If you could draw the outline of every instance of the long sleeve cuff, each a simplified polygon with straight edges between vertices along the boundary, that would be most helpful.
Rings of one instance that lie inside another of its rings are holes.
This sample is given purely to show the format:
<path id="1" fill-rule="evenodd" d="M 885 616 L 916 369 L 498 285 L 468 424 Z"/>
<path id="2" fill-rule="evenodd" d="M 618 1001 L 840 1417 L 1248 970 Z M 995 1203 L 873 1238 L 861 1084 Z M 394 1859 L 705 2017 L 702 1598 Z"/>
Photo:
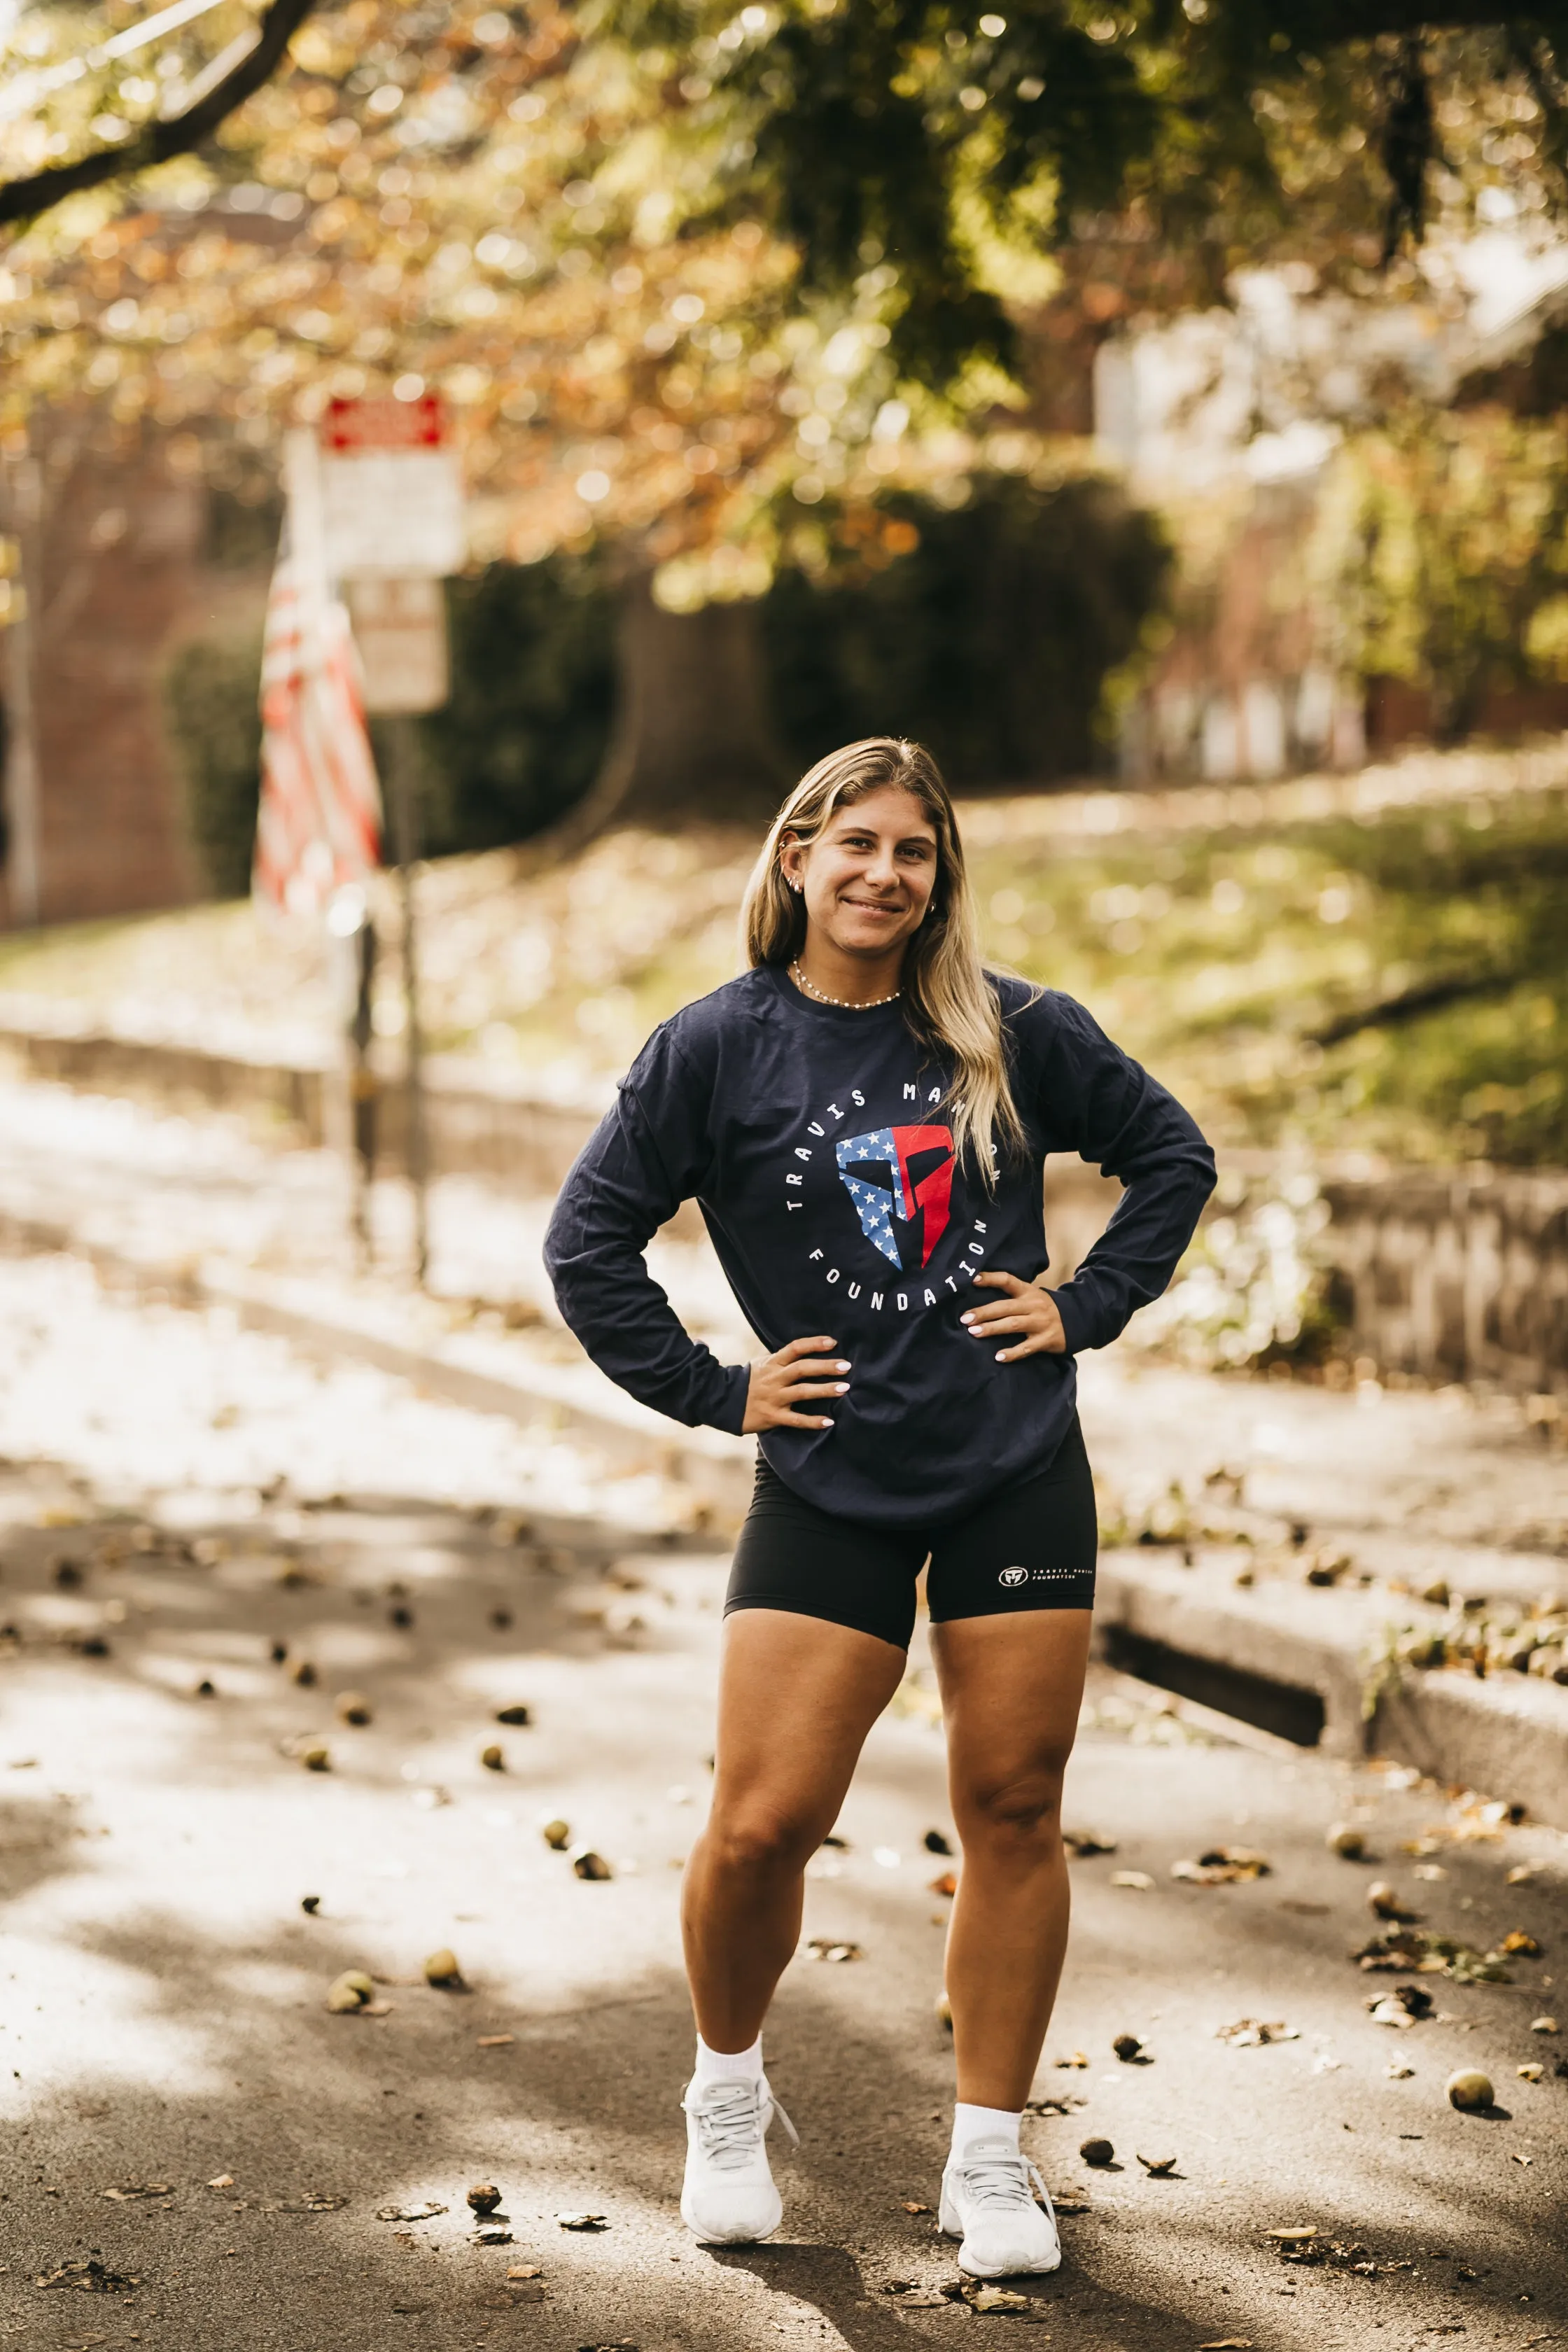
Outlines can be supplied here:
<path id="1" fill-rule="evenodd" d="M 737 1435 L 743 1433 L 743 1423 L 749 1392 L 750 1365 L 742 1365 L 723 1367 L 726 1388 L 720 1406 L 714 1412 L 710 1425 Z"/>
<path id="2" fill-rule="evenodd" d="M 1070 1281 L 1049 1292 L 1057 1305 L 1066 1336 L 1067 1352 L 1073 1354 L 1095 1344 L 1093 1333 L 1094 1307 L 1091 1299 Z"/>

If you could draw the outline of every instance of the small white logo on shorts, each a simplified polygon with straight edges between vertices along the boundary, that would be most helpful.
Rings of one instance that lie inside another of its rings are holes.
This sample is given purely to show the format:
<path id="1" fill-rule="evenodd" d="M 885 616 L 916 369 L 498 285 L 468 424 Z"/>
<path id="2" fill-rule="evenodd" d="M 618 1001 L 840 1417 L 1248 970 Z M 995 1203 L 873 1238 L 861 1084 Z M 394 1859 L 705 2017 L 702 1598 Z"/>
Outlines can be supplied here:
<path id="1" fill-rule="evenodd" d="M 1023 1566 L 1009 1566 L 999 1572 L 999 1583 L 1007 1587 L 1016 1587 L 1025 1582 L 1027 1577 L 1027 1570 Z"/>

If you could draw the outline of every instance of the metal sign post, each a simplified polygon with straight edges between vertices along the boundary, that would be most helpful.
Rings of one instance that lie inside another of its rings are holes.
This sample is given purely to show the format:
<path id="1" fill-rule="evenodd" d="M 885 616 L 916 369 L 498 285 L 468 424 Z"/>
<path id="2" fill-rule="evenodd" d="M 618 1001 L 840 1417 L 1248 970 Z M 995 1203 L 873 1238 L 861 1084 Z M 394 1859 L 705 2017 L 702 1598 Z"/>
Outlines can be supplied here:
<path id="1" fill-rule="evenodd" d="M 412 1192 L 416 1277 L 423 1288 L 428 1271 L 428 1155 L 424 1092 L 415 866 L 421 850 L 418 803 L 419 749 L 412 716 L 441 706 L 448 697 L 448 675 L 442 576 L 460 570 L 465 555 L 460 472 L 439 402 L 427 394 L 410 403 L 383 399 L 330 402 L 321 431 L 322 504 L 331 569 L 343 583 L 363 671 L 366 709 L 386 719 L 387 798 L 392 846 L 399 879 L 405 1018 L 406 1136 L 405 1162 Z"/>

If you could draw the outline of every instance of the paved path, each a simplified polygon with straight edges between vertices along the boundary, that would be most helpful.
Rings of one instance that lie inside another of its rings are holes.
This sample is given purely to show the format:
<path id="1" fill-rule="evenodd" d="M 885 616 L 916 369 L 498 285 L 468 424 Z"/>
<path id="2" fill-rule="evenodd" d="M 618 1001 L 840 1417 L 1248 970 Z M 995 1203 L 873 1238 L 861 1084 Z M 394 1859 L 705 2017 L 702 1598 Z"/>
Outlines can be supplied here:
<path id="1" fill-rule="evenodd" d="M 1069 1817 L 1118 1848 L 1078 1864 L 1074 1954 L 1037 2092 L 1067 2110 L 1031 2117 L 1027 2139 L 1053 2187 L 1075 2191 L 1061 2274 L 1030 2285 L 1026 2315 L 976 2315 L 941 2298 L 957 2273 L 928 2216 L 945 2136 L 950 2052 L 932 2016 L 945 1909 L 923 1834 L 945 1828 L 940 1738 L 921 1665 L 872 1740 L 841 1826 L 848 1846 L 815 1864 L 805 1933 L 860 1946 L 851 1963 L 796 1962 L 770 2030 L 770 2063 L 805 2145 L 782 2165 L 788 2219 L 776 2243 L 717 2256 L 691 2247 L 675 2211 L 688 2026 L 675 1936 L 676 1874 L 703 1807 L 722 1554 L 658 1521 L 668 1496 L 600 1475 L 572 1451 L 351 1367 L 321 1374 L 226 1318 L 112 1299 L 68 1260 L 0 1260 L 0 1807 L 4 1870 L 0 2346 L 175 2352 L 458 2352 L 468 2346 L 765 2352 L 779 2345 L 886 2352 L 1033 2324 L 1074 2352 L 1153 2352 L 1242 2340 L 1263 2351 L 1549 2343 L 1568 2329 L 1562 2220 L 1568 2171 L 1568 1840 L 1482 1821 L 1436 1790 L 1205 1728 L 1133 1684 L 1099 1676 L 1071 1780 Z M 1326 1851 L 1325 1824 L 1361 1812 L 1382 1874 L 1479 1948 L 1524 1927 L 1544 1948 L 1500 1987 L 1426 1979 L 1438 2016 L 1405 2032 L 1373 2023 L 1364 2002 L 1396 1981 L 1356 1969 L 1371 1870 Z M 1261 1850 L 1273 1869 L 1251 1885 L 1173 1882 L 1170 1865 L 1220 1843 Z M 384 2014 L 329 2016 L 326 1986 L 350 1967 L 376 1975 Z M 1483 2064 L 1499 2094 L 1489 2116 L 1455 2114 L 1441 2087 L 1458 2063 Z M 613 1877 L 586 1883 L 539 1835 L 548 1813 L 608 1859 Z M 463 2194 L 481 2179 L 501 2188 L 509 2245 L 476 2245 Z M 1357 2254 L 1288 2264 L 1266 2232 L 1304 2223 Z M 1215 2030 L 1247 2018 L 1282 2021 L 1299 2039 L 1233 2048 Z M 470 1989 L 426 1989 L 421 1961 L 447 1944 Z M 1090 2172 L 1076 2152 L 1090 2131 L 1114 2141 L 1118 2169 Z M 352 1687 L 371 1702 L 369 1727 L 341 1725 L 333 1699 Z M 1110 2045 L 1124 2031 L 1146 2041 L 1152 2063 L 1121 2064 Z M 603 2231 L 566 2231 L 558 2214 L 602 2213 Z M 1275 1397 L 1227 1383 L 1264 1420 Z M 299 1749 L 321 1741 L 331 1769 L 307 1770 Z M 532 1722 L 501 1728 L 496 1710 L 521 1702 Z M 1561 2002 L 1563 2033 L 1531 2032 Z"/>
<path id="2" fill-rule="evenodd" d="M 434 1299 L 414 1298 L 395 1276 L 406 1255 L 407 1198 L 397 1182 L 376 1188 L 381 1272 L 356 1280 L 344 1246 L 346 1201 L 342 1164 L 327 1152 L 268 1150 L 236 1120 L 187 1120 L 126 1101 L 79 1096 L 58 1087 L 0 1082 L 0 1214 L 66 1228 L 84 1243 L 155 1268 L 202 1260 L 275 1285 L 291 1306 L 328 1311 L 408 1345 L 440 1345 L 479 1371 L 537 1373 L 558 1366 L 594 1378 L 555 1316 L 539 1255 L 550 1204 L 460 1177 L 437 1183 L 431 1203 Z M 1534 1597 L 1568 1585 L 1568 1461 L 1560 1422 L 1533 1423 L 1524 1401 L 1451 1391 L 1393 1393 L 1369 1381 L 1352 1394 L 1188 1371 L 1140 1351 L 1136 1321 L 1127 1341 L 1080 1364 L 1085 1421 L 1100 1479 L 1136 1524 L 1174 1479 L 1197 1487 L 1210 1470 L 1242 1473 L 1247 1504 L 1282 1528 L 1304 1520 L 1319 1542 L 1350 1542 L 1361 1569 L 1422 1586 L 1444 1575 L 1456 1591 Z M 754 1348 L 705 1241 L 663 1234 L 649 1259 L 689 1327 L 731 1361 Z"/>

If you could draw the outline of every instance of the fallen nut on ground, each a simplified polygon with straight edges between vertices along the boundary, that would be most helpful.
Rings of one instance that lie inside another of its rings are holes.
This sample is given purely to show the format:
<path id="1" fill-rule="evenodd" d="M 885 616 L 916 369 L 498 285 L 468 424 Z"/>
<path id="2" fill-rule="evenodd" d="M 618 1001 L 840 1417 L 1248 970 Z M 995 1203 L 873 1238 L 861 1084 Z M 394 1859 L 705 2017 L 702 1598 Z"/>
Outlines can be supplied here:
<path id="1" fill-rule="evenodd" d="M 460 1965 L 455 1954 L 447 1948 L 441 1948 L 428 1956 L 423 1963 L 423 1972 L 426 1981 L 433 1987 L 445 1988 L 460 1984 L 462 1980 Z"/>
<path id="2" fill-rule="evenodd" d="M 353 2013 L 362 2010 L 374 1998 L 374 1981 L 365 1972 L 351 1970 L 342 1973 L 329 1987 L 325 2006 L 331 2013 Z"/>
<path id="3" fill-rule="evenodd" d="M 1494 2102 L 1494 2089 L 1489 2078 L 1478 2069 L 1458 2069 L 1451 2074 L 1445 2084 L 1447 2096 L 1453 2106 L 1463 2111 L 1478 2111 L 1489 2107 Z"/>

